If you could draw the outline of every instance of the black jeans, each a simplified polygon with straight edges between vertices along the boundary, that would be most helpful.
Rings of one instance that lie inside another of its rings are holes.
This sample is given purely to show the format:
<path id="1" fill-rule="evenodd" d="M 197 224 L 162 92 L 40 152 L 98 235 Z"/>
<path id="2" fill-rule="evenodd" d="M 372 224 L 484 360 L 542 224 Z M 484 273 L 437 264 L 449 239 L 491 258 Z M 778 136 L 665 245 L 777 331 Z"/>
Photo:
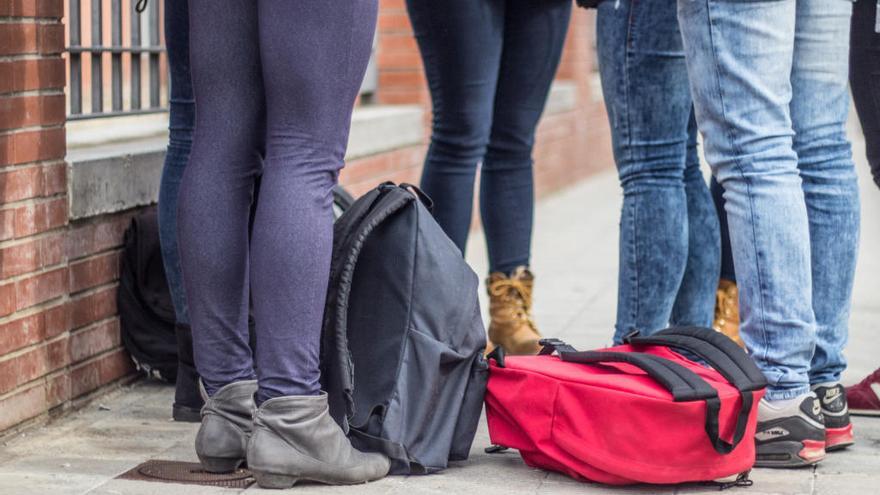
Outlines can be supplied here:
<path id="1" fill-rule="evenodd" d="M 877 0 L 860 0 L 855 4 L 852 21 L 850 65 L 850 80 L 855 104 L 865 137 L 868 158 L 875 183 L 880 187 L 880 35 L 878 31 Z"/>
<path id="2" fill-rule="evenodd" d="M 474 185 L 477 166 L 482 162 L 480 208 L 487 241 L 491 271 L 510 272 L 529 263 L 534 201 L 532 157 L 535 130 L 558 66 L 571 14 L 571 2 L 566 0 L 407 0 L 407 6 L 424 63 L 433 103 L 433 132 L 422 179 L 422 187 L 435 201 L 435 218 L 460 249 L 464 252 L 472 217 Z"/>

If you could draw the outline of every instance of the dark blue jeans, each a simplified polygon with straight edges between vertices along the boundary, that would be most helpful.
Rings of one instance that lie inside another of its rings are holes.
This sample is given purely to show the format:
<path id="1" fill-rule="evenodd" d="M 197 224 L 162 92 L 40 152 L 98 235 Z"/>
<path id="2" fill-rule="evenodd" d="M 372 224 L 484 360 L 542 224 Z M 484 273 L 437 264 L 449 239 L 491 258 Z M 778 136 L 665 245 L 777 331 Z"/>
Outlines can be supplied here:
<path id="1" fill-rule="evenodd" d="M 697 149 L 697 134 L 681 37 L 678 26 L 675 0 L 607 0 L 598 5 L 597 40 L 602 85 L 611 127 L 615 158 L 624 195 L 621 217 L 617 321 L 614 339 L 617 344 L 631 331 L 654 332 L 671 324 L 711 326 L 719 268 L 719 227 L 711 196 L 700 170 Z"/>
<path id="2" fill-rule="evenodd" d="M 189 0 L 165 0 L 165 34 L 171 87 L 169 115 L 169 139 L 160 186 L 158 210 L 161 247 L 166 276 L 174 305 L 178 324 L 189 325 L 189 319 L 180 266 L 180 258 L 178 250 L 177 227 L 178 194 L 182 177 L 190 155 L 195 117 L 195 107 L 190 72 L 189 49 Z"/>
<path id="3" fill-rule="evenodd" d="M 877 2 L 873 0 L 860 0 L 855 4 L 851 27 L 850 79 L 853 97 L 865 137 L 868 158 L 875 183 L 880 187 L 880 34 L 876 29 L 880 23 L 877 11 Z"/>
<path id="4" fill-rule="evenodd" d="M 221 3 L 210 0 L 190 0 L 190 64 L 197 112 L 192 152 L 181 183 L 178 222 L 182 269 L 192 329 L 197 368 L 209 395 L 229 383 L 258 377 L 257 403 L 279 396 L 318 394 L 319 390 L 319 346 L 331 257 L 333 228 L 333 189 L 345 155 L 353 106 L 369 60 L 377 12 L 377 0 L 250 0 Z M 251 296 L 256 323 L 256 348 L 253 354 L 249 341 L 248 312 Z M 262 175 L 255 216 L 250 220 L 257 176 Z"/>
<path id="5" fill-rule="evenodd" d="M 721 267 L 720 278 L 735 282 L 736 280 L 735 269 L 730 241 L 730 234 L 728 228 L 727 214 L 725 210 L 724 189 L 713 176 L 710 186 L 713 199 L 719 219 L 721 235 Z"/>
<path id="6" fill-rule="evenodd" d="M 407 6 L 424 63 L 433 103 L 433 132 L 421 182 L 422 187 L 435 201 L 435 218 L 463 253 L 471 224 L 475 177 L 478 165 L 482 163 L 480 182 L 480 210 L 486 235 L 491 271 L 512 272 L 516 267 L 529 265 L 534 199 L 532 150 L 535 131 L 558 66 L 571 14 L 571 1 L 565 0 L 407 0 Z"/>

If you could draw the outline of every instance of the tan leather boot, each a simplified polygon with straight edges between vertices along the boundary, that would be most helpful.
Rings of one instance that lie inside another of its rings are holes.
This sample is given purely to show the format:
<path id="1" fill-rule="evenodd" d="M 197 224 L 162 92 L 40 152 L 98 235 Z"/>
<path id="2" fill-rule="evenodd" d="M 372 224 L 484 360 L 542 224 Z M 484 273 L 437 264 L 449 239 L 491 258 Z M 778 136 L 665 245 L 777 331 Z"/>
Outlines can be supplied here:
<path id="1" fill-rule="evenodd" d="M 508 276 L 498 272 L 490 274 L 487 280 L 487 290 L 490 300 L 490 315 L 491 319 L 488 331 L 490 343 L 488 351 L 497 346 L 503 347 L 506 353 L 516 355 L 536 354 L 540 351 L 541 347 L 538 343 L 540 335 L 531 316 L 532 296 L 534 276 L 526 267 L 518 267 L 512 275 Z"/>
<path id="2" fill-rule="evenodd" d="M 738 290 L 735 282 L 721 278 L 716 295 L 716 301 L 715 316 L 713 326 L 715 330 L 720 332 L 729 337 L 742 347 L 746 347 L 739 334 Z"/>

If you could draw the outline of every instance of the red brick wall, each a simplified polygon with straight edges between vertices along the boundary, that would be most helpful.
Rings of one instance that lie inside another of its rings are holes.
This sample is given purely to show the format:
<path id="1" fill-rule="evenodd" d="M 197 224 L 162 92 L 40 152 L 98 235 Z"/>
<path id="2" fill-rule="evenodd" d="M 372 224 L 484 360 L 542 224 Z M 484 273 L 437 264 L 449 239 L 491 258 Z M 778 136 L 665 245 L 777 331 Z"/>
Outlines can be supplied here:
<path id="1" fill-rule="evenodd" d="M 65 69 L 61 54 L 64 47 L 63 0 L 0 0 L 0 229 L 0 432 L 59 413 L 132 375 L 132 367 L 120 344 L 116 291 L 122 234 L 135 212 L 130 211 L 73 222 L 68 220 L 64 101 Z M 593 89 L 594 68 L 591 14 L 576 11 L 558 78 L 576 83 L 579 99 L 576 109 L 546 116 L 540 124 L 535 152 L 538 195 L 547 194 L 611 164 L 605 111 Z M 379 87 L 374 99 L 380 104 L 421 104 L 426 110 L 424 143 L 352 161 L 342 174 L 342 181 L 357 195 L 383 180 L 418 182 L 429 133 L 430 103 L 420 60 L 402 0 L 381 0 L 378 51 Z"/>
<path id="2" fill-rule="evenodd" d="M 64 370 L 71 363 L 67 291 L 68 278 L 65 239 L 67 212 L 63 89 L 64 85 L 64 66 L 60 54 L 63 47 L 62 1 L 46 2 L 0 0 L 0 16 L 7 19 L 0 27 L 0 182 L 0 412 L 0 431 L 66 401 L 70 395 L 70 380 Z"/>

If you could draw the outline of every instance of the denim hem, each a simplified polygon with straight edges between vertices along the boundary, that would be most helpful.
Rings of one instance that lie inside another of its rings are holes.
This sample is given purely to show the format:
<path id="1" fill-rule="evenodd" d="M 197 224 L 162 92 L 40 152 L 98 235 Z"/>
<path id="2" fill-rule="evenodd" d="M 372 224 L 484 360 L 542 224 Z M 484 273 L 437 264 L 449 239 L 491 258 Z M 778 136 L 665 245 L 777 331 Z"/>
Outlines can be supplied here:
<path id="1" fill-rule="evenodd" d="M 776 389 L 768 388 L 764 398 L 769 401 L 777 401 L 793 399 L 810 393 L 810 389 L 809 385 L 803 385 L 802 387 L 787 389 Z"/>
<path id="2" fill-rule="evenodd" d="M 810 385 L 812 386 L 825 383 L 840 383 L 842 373 L 838 372 L 839 373 L 831 373 L 818 375 L 810 377 Z"/>

